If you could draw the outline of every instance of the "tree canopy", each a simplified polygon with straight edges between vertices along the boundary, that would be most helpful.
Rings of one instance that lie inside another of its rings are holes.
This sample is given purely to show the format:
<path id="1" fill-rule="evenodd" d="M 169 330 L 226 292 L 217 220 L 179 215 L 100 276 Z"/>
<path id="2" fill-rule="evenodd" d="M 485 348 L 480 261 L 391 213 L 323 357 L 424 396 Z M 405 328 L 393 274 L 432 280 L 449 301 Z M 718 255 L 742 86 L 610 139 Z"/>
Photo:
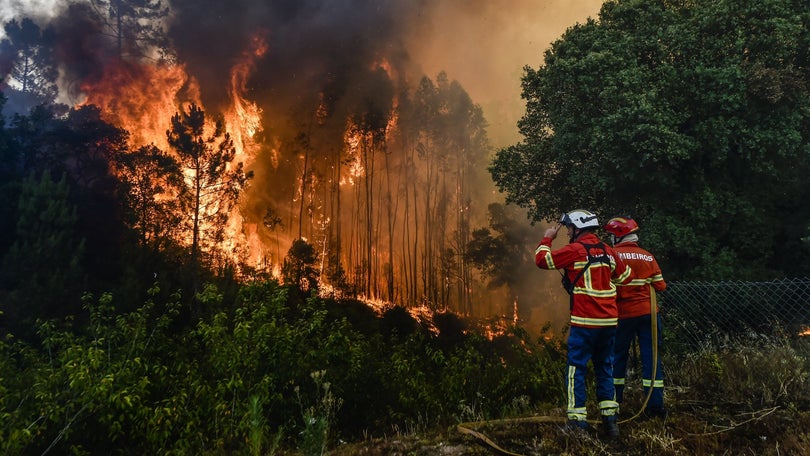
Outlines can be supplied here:
<path id="1" fill-rule="evenodd" d="M 0 51 L 4 56 L 0 61 L 0 74 L 3 78 L 3 83 L 10 83 L 3 90 L 8 92 L 11 106 L 15 112 L 27 112 L 31 107 L 43 104 L 50 104 L 54 102 L 58 94 L 56 82 L 58 71 L 54 57 L 55 33 L 49 28 L 42 30 L 31 18 L 24 18 L 20 21 L 12 20 L 4 24 L 4 30 L 7 38 L 0 40 Z"/>
<path id="2" fill-rule="evenodd" d="M 527 111 L 518 124 L 523 141 L 498 151 L 489 169 L 498 187 L 506 193 L 507 201 L 527 208 L 533 221 L 556 219 L 561 212 L 581 207 L 597 212 L 603 222 L 617 213 L 633 215 L 642 227 L 642 243 L 654 251 L 671 278 L 744 279 L 805 275 L 810 270 L 807 242 L 801 240 L 810 225 L 809 186 L 806 178 L 810 164 L 808 108 L 810 73 L 810 3 L 787 0 L 656 1 L 618 0 L 605 2 L 597 19 L 570 28 L 544 54 L 544 65 L 537 69 L 526 66 L 521 83 Z"/>
<path id="3" fill-rule="evenodd" d="M 159 0 L 92 0 L 91 4 L 97 12 L 104 25 L 105 34 L 114 40 L 116 53 L 120 57 L 149 57 L 154 53 L 166 54 L 168 50 L 168 43 L 161 23 L 169 14 L 169 8 Z"/>

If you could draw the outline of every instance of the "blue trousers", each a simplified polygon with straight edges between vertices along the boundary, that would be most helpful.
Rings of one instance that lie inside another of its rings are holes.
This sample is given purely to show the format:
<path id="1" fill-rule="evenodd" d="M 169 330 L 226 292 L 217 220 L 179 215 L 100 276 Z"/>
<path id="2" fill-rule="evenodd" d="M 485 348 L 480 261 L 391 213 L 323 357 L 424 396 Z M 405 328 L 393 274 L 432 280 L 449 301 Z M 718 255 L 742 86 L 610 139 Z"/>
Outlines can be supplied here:
<path id="1" fill-rule="evenodd" d="M 568 401 L 567 408 L 568 420 L 584 421 L 587 417 L 586 404 L 586 383 L 587 365 L 590 360 L 593 365 L 596 379 L 596 392 L 599 403 L 600 415 L 609 416 L 615 415 L 619 404 L 614 401 L 613 367 L 613 355 L 616 326 L 593 328 L 586 328 L 571 326 L 569 332 L 567 362 L 565 381 Z"/>
<path id="2" fill-rule="evenodd" d="M 642 364 L 642 382 L 645 398 L 649 388 L 654 387 L 647 406 L 648 409 L 660 409 L 664 408 L 663 397 L 664 376 L 660 353 L 657 360 L 655 380 L 652 379 L 652 338 L 651 315 L 619 320 L 616 337 L 614 353 L 614 368 L 613 372 L 616 395 L 615 400 L 620 403 L 623 401 L 623 396 L 629 351 L 632 341 L 637 338 Z M 657 320 L 658 346 L 661 347 L 661 322 L 659 317 Z"/>

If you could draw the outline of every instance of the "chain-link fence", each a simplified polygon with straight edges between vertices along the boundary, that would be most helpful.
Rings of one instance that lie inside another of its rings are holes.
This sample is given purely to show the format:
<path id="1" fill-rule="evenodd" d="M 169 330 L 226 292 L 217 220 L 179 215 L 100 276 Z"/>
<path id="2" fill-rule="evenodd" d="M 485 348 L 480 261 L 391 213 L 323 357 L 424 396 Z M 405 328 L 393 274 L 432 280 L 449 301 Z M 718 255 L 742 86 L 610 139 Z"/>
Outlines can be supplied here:
<path id="1" fill-rule="evenodd" d="M 796 337 L 810 329 L 810 278 L 796 278 L 757 282 L 730 281 L 720 282 L 669 282 L 666 290 L 658 295 L 668 350 L 679 351 L 720 344 L 729 339 L 744 336 L 747 340 L 765 339 L 773 337 Z"/>

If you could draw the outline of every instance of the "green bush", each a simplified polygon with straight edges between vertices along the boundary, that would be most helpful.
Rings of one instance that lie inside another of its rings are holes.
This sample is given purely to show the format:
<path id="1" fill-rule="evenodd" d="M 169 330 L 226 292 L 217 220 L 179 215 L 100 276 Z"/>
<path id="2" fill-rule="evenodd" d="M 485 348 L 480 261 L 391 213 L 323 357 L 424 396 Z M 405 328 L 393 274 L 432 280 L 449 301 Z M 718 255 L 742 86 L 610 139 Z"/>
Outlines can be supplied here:
<path id="1" fill-rule="evenodd" d="M 196 297 L 203 307 L 220 310 L 190 326 L 184 325 L 179 294 L 163 295 L 156 286 L 149 290 L 147 302 L 133 312 L 117 312 L 115 295 L 84 296 L 85 315 L 76 316 L 87 325 L 44 322 L 39 326 L 41 345 L 29 347 L 10 336 L 0 343 L 1 447 L 7 454 L 71 453 L 76 454 L 268 454 L 283 448 L 321 455 L 340 440 L 351 440 L 397 430 L 427 430 L 468 419 L 480 419 L 527 412 L 542 404 L 563 399 L 561 370 L 565 359 L 559 347 L 544 339 L 534 341 L 523 329 L 512 327 L 492 340 L 454 316 L 443 316 L 438 334 L 429 322 L 406 321 L 405 315 L 382 317 L 313 296 L 306 298 L 273 280 L 241 285 L 232 299 L 209 284 Z"/>

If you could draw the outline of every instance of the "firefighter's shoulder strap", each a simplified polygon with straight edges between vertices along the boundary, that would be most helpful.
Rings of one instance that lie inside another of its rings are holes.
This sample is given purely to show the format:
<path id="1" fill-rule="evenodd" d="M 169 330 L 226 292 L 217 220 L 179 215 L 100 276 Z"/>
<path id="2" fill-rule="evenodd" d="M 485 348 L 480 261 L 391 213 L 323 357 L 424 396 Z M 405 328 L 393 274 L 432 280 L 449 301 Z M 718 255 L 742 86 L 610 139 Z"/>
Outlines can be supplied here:
<path id="1" fill-rule="evenodd" d="M 587 261 L 585 265 L 578 273 L 573 280 L 569 280 L 566 273 L 563 273 L 562 278 L 562 282 L 563 286 L 569 295 L 571 307 L 573 307 L 573 290 L 575 285 L 593 263 L 601 263 L 610 265 L 610 261 L 604 244 L 600 242 L 595 244 L 588 244 L 581 242 L 577 242 L 585 248 L 586 252 Z M 591 248 L 597 248 L 601 249 L 601 254 L 593 255 L 591 253 Z"/>

